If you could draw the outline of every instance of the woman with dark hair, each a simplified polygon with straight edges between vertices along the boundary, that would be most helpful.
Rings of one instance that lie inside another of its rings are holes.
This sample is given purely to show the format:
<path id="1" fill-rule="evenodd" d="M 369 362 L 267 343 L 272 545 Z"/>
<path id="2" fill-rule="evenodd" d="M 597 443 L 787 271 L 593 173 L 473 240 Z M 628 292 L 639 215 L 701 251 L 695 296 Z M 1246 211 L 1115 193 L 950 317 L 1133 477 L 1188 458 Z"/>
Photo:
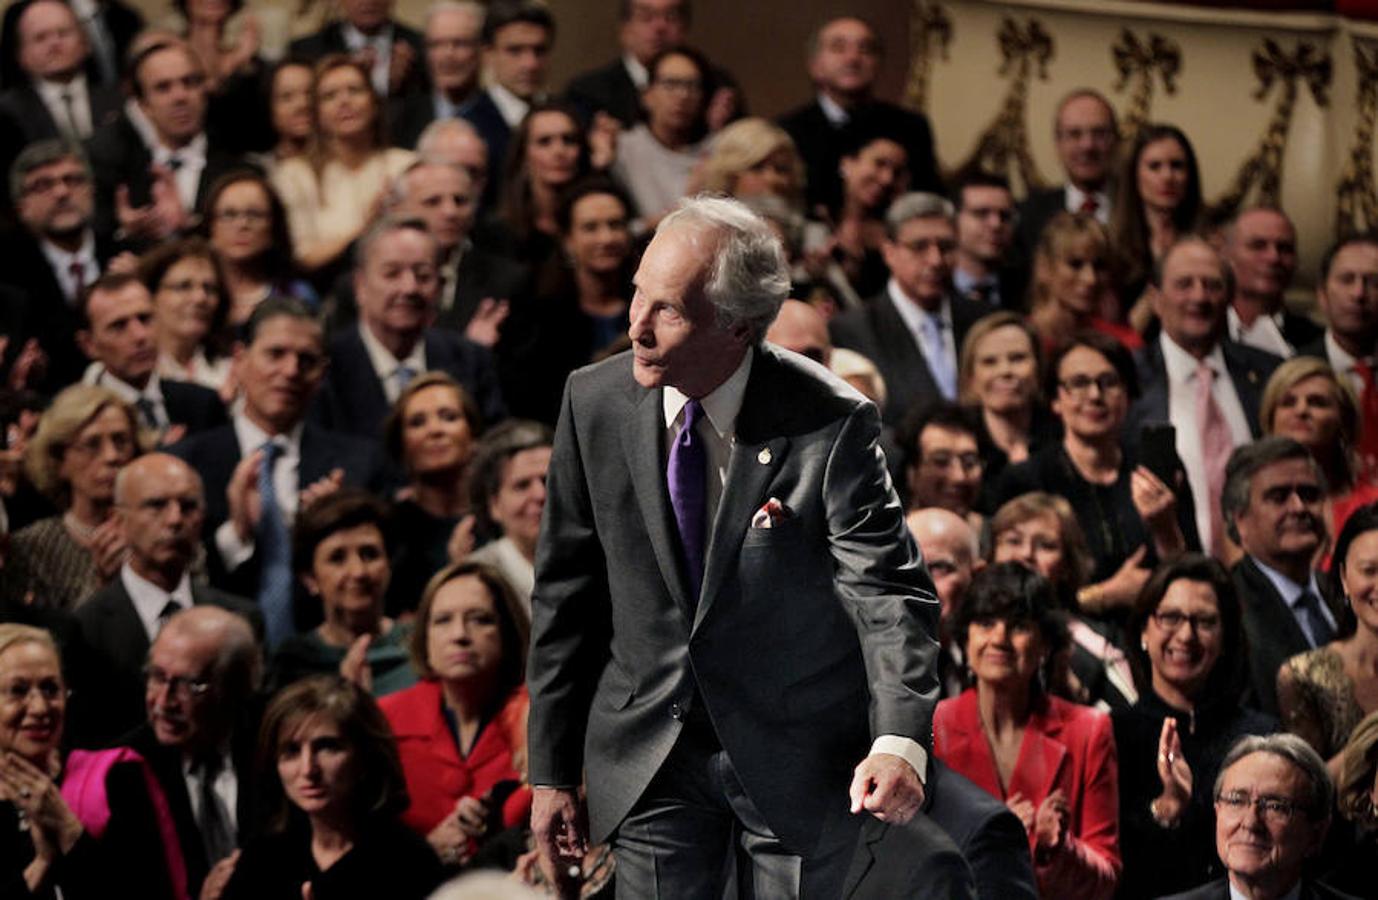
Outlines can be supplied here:
<path id="1" fill-rule="evenodd" d="M 470 512 L 468 477 L 476 439 L 482 429 L 479 412 L 466 390 L 445 372 L 429 372 L 412 379 L 399 396 L 384 424 L 384 444 L 390 458 L 404 471 L 408 480 L 407 495 L 394 506 L 393 517 L 396 531 L 407 536 L 392 560 L 393 581 L 385 606 L 388 616 L 403 616 L 413 612 L 430 577 L 446 565 L 464 558 L 474 546 L 474 520 Z"/>
<path id="2" fill-rule="evenodd" d="M 557 214 L 560 196 L 567 187 L 591 172 L 590 149 L 577 109 L 562 103 L 539 103 L 533 105 L 512 135 L 500 185 L 498 218 L 510 233 L 515 245 L 516 255 L 536 270 L 552 258 L 558 247 L 559 229 Z"/>
<path id="3" fill-rule="evenodd" d="M 954 621 L 954 639 L 960 642 L 976 684 L 957 697 L 939 702 L 934 718 L 934 753 L 948 765 L 1003 802 L 1021 819 L 1028 833 L 1040 895 L 1108 900 L 1115 890 L 1121 868 L 1118 849 L 1116 752 L 1107 715 L 1051 696 L 1046 687 L 1068 638 L 1049 582 L 1018 563 L 997 563 L 976 574 Z"/>
<path id="4" fill-rule="evenodd" d="M 348 247 L 373 223 L 387 188 L 416 158 L 411 151 L 386 146 L 382 102 L 373 90 L 369 69 L 356 59 L 339 53 L 325 56 L 316 63 L 314 86 L 316 138 L 306 157 L 286 159 L 272 171 L 272 182 L 285 205 L 297 263 L 304 272 L 317 273 L 342 259 Z"/>
<path id="5" fill-rule="evenodd" d="M 277 63 L 268 78 L 269 119 L 276 141 L 261 163 L 266 170 L 287 159 L 306 156 L 315 134 L 314 105 L 314 74 L 311 64 L 302 60 L 288 58 Z"/>
<path id="6" fill-rule="evenodd" d="M 302 509 L 293 526 L 292 546 L 294 570 L 309 594 L 320 601 L 321 625 L 286 639 L 274 652 L 267 684 L 272 691 L 314 674 L 340 673 L 379 696 L 410 686 L 416 680 L 405 651 L 411 626 L 384 615 L 384 601 L 391 575 L 387 536 L 390 532 L 388 508 L 368 491 L 343 487 Z"/>
<path id="7" fill-rule="evenodd" d="M 221 392 L 228 378 L 230 339 L 226 324 L 230 304 L 220 266 L 210 246 L 199 237 L 161 243 L 140 260 L 138 276 L 154 299 L 153 329 L 159 353 L 157 371 L 160 377 L 200 384 Z"/>
<path id="8" fill-rule="evenodd" d="M 1241 605 L 1231 580 L 1221 563 L 1200 554 L 1187 554 L 1158 567 L 1135 602 L 1127 630 L 1134 638 L 1128 651 L 1140 697 L 1134 706 L 1112 712 L 1120 774 L 1120 830 L 1124 868 L 1120 898 L 1154 898 L 1188 889 L 1211 879 L 1215 870 L 1214 807 L 1211 789 L 1226 753 L 1240 736 L 1272 734 L 1277 725 L 1275 719 L 1242 706 L 1247 670 Z"/>
<path id="9" fill-rule="evenodd" d="M 832 235 L 826 249 L 845 275 L 848 286 L 857 298 L 869 298 L 884 289 L 889 273 L 880 251 L 886 237 L 885 214 L 891 203 L 908 189 L 910 174 L 908 157 L 903 136 L 868 120 L 859 120 L 845 129 L 839 167 L 842 184 L 842 193 L 837 208 L 831 210 L 820 208 L 812 213 L 832 225 Z"/>
<path id="10" fill-rule="evenodd" d="M 1318 648 L 1290 658 L 1277 673 L 1278 702 L 1284 728 L 1306 740 L 1326 761 L 1333 777 L 1339 777 L 1342 761 L 1341 752 L 1355 726 L 1367 715 L 1378 710 L 1378 679 L 1373 662 L 1378 659 L 1378 504 L 1369 504 L 1351 514 L 1335 544 L 1330 571 L 1353 613 L 1354 631 Z"/>
<path id="11" fill-rule="evenodd" d="M 480 441 L 470 478 L 471 506 L 475 514 L 477 535 L 488 542 L 468 556 L 470 560 L 487 563 L 495 568 L 509 581 L 529 617 L 531 592 L 534 588 L 534 566 L 536 547 L 546 495 L 545 484 L 551 456 L 553 433 L 547 425 L 529 421 L 508 420 L 495 427 Z"/>
<path id="12" fill-rule="evenodd" d="M 442 861 L 454 866 L 469 861 L 482 841 L 505 829 L 526 823 L 531 796 L 525 782 L 526 719 L 529 700 L 524 684 L 525 655 L 530 623 L 509 585 L 492 569 L 478 562 L 463 562 L 446 567 L 431 580 L 422 599 L 411 643 L 412 660 L 422 680 L 411 688 L 385 698 L 381 705 L 396 738 L 411 801 L 402 821 L 427 839 Z"/>
<path id="13" fill-rule="evenodd" d="M 1175 126 L 1166 124 L 1148 124 L 1139 131 L 1121 166 L 1109 229 L 1110 244 L 1119 255 L 1121 312 L 1127 312 L 1141 300 L 1156 263 L 1174 242 L 1198 228 L 1204 212 L 1199 168 L 1193 148 L 1185 133 Z M 1147 320 L 1146 312 L 1138 312 L 1133 318 Z"/>
<path id="14" fill-rule="evenodd" d="M 291 237 L 283 204 L 267 179 L 255 171 L 245 169 L 222 176 L 211 186 L 206 203 L 209 240 L 220 262 L 224 276 L 222 284 L 232 299 L 228 316 L 230 325 L 241 326 L 263 300 L 272 295 L 296 297 L 314 308 L 318 303 L 317 295 L 308 283 L 296 276 Z"/>
<path id="15" fill-rule="evenodd" d="M 1094 564 L 1087 584 L 1077 594 L 1078 606 L 1084 614 L 1101 617 L 1130 608 L 1147 578 L 1153 561 L 1178 555 L 1190 546 L 1185 534 L 1195 535 L 1191 503 L 1178 503 L 1175 493 L 1145 467 L 1137 465 L 1123 449 L 1123 422 L 1138 390 L 1134 360 L 1123 344 L 1105 333 L 1085 330 L 1075 333 L 1054 352 L 1049 364 L 1047 390 L 1053 412 L 1062 423 L 1062 440 L 1036 451 L 1028 461 L 1006 468 L 995 492 L 1001 504 L 1031 491 L 1043 491 L 1066 498 L 1083 516 L 1084 532 Z"/>
<path id="16" fill-rule="evenodd" d="M 296 683 L 279 692 L 268 705 L 260 731 L 259 762 L 265 809 L 274 810 L 266 835 L 243 849 L 222 895 L 223 900 L 348 900 L 383 897 L 399 900 L 423 900 L 444 877 L 435 853 L 397 818 L 408 803 L 408 793 L 396 747 L 387 722 L 372 697 L 360 687 L 338 676 L 320 675 Z"/>

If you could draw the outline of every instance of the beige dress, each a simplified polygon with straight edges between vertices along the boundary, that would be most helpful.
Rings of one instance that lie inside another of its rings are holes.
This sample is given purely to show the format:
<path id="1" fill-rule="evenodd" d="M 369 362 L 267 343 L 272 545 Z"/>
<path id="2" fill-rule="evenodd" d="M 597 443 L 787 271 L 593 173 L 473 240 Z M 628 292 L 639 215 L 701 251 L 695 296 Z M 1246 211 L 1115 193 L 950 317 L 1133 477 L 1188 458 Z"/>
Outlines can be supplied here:
<path id="1" fill-rule="evenodd" d="M 1291 731 L 1298 731 L 1298 726 L 1312 730 L 1321 738 L 1322 745 L 1314 748 L 1326 760 L 1343 749 L 1354 729 L 1364 717 L 1364 712 L 1355 698 L 1353 682 L 1345 672 L 1342 658 L 1335 650 L 1325 646 L 1292 657 L 1283 666 L 1279 676 L 1279 697 L 1284 727 Z"/>
<path id="2" fill-rule="evenodd" d="M 273 169 L 271 181 L 286 207 L 289 227 L 294 245 L 299 255 L 306 247 L 354 236 L 361 232 L 379 194 L 416 159 L 415 154 L 408 150 L 391 148 L 374 154 L 358 169 L 350 169 L 335 161 L 327 162 L 318 176 L 308 161 L 301 158 L 286 159 Z"/>

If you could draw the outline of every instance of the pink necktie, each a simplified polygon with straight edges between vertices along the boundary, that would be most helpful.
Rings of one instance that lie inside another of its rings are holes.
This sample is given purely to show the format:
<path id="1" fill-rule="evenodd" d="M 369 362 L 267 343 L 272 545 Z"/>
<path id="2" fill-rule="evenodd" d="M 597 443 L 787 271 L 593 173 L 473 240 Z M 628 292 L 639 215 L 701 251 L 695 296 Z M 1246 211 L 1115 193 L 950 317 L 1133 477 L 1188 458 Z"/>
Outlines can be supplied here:
<path id="1" fill-rule="evenodd" d="M 1217 373 L 1203 360 L 1196 368 L 1196 421 L 1201 443 L 1203 460 L 1205 468 L 1210 516 L 1209 551 L 1218 558 L 1222 558 L 1225 545 L 1225 531 L 1219 501 L 1223 492 L 1226 466 L 1233 448 L 1233 439 L 1223 414 L 1214 397 L 1212 387 Z"/>

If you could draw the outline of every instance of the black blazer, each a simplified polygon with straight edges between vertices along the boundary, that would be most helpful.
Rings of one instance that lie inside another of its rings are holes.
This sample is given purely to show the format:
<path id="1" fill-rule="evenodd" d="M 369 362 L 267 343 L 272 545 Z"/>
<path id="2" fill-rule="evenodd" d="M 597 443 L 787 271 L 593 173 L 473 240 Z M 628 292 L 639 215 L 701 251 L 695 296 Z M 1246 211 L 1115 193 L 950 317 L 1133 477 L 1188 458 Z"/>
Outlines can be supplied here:
<path id="1" fill-rule="evenodd" d="M 294 40 L 289 45 L 288 58 L 315 61 L 328 54 L 347 54 L 351 52 L 344 39 L 344 22 L 332 22 L 314 33 Z M 400 89 L 391 94 L 398 96 L 417 91 L 424 91 L 427 83 L 424 39 L 421 33 L 395 20 L 390 20 L 394 43 L 401 41 L 409 44 L 414 52 L 414 60 Z"/>
<path id="2" fill-rule="evenodd" d="M 815 99 L 781 117 L 779 124 L 792 136 L 805 164 L 807 179 L 807 203 L 810 210 L 821 205 L 835 209 L 842 196 L 839 164 L 845 137 L 844 129 L 834 128 Z M 943 185 L 934 151 L 932 132 L 928 119 L 923 115 L 883 101 L 875 101 L 854 111 L 851 120 L 868 119 L 902 140 L 908 155 L 911 190 L 943 193 Z"/>
<path id="3" fill-rule="evenodd" d="M 7 167 L 24 147 L 37 140 L 59 138 L 62 134 L 49 109 L 31 84 L 27 83 L 6 90 L 0 97 L 0 151 L 4 153 L 4 161 Z M 124 98 L 118 87 L 96 84 L 88 81 L 88 110 L 93 132 L 116 121 L 122 113 Z"/>
<path id="4" fill-rule="evenodd" d="M 114 46 L 114 60 L 117 67 L 123 68 L 129 44 L 144 27 L 143 15 L 119 0 L 97 0 L 102 20 Z M 27 75 L 18 63 L 19 43 L 17 28 L 19 18 L 30 0 L 22 0 L 7 7 L 0 23 L 0 84 L 7 88 L 21 85 L 27 81 Z M 87 77 L 94 83 L 100 83 L 100 73 L 92 52 L 86 63 Z"/>
<path id="5" fill-rule="evenodd" d="M 575 76 L 568 84 L 566 90 L 566 99 L 580 109 L 587 120 L 591 120 L 596 112 L 604 111 L 615 117 L 626 127 L 631 127 L 639 121 L 641 114 L 641 92 L 632 80 L 621 57 L 607 64 Z"/>
<path id="6" fill-rule="evenodd" d="M 150 645 L 145 629 L 121 578 L 117 577 L 75 610 L 77 633 L 74 640 L 72 673 L 74 679 L 70 721 L 73 742 L 82 746 L 100 746 L 135 728 L 145 717 L 143 669 Z M 192 596 L 194 605 L 215 605 L 241 615 L 250 621 L 260 638 L 263 630 L 262 617 L 254 603 L 204 585 L 192 583 Z"/>
<path id="7" fill-rule="evenodd" d="M 420 91 L 389 99 L 388 107 L 387 130 L 389 141 L 392 146 L 408 149 L 414 149 L 424 129 L 438 118 L 432 93 Z"/>
<path id="8" fill-rule="evenodd" d="M 1141 390 L 1141 395 L 1129 412 L 1124 433 L 1127 445 L 1137 447 L 1143 425 L 1153 422 L 1168 422 L 1170 405 L 1168 381 L 1160 344 L 1155 338 L 1135 353 Z M 1260 437 L 1259 412 L 1263 390 L 1274 369 L 1282 362 L 1280 358 L 1263 351 L 1225 339 L 1220 342 L 1227 369 L 1254 438 Z"/>
<path id="9" fill-rule="evenodd" d="M 1162 898 L 1160 900 L 1229 900 L 1230 896 L 1228 878 L 1223 878 L 1188 891 Z M 1358 900 L 1351 895 L 1340 892 L 1322 883 L 1303 878 L 1299 900 Z"/>
<path id="10" fill-rule="evenodd" d="M 844 884 L 841 896 L 847 900 L 885 900 L 898 897 L 920 900 L 982 900 L 989 896 L 978 892 L 971 868 L 958 847 L 942 828 L 925 815 L 919 814 L 903 826 L 887 825 L 869 816 L 861 823 L 860 834 Z"/>
<path id="11" fill-rule="evenodd" d="M 229 420 L 224 405 L 216 392 L 204 386 L 192 383 L 160 378 L 159 385 L 171 425 L 185 425 L 189 435 L 227 424 Z"/>
<path id="12" fill-rule="evenodd" d="M 829 326 L 834 345 L 857 351 L 875 363 L 886 383 L 888 398 L 882 413 L 886 424 L 897 425 L 916 404 L 942 399 L 923 352 L 894 306 L 887 291 L 882 291 L 857 309 L 851 310 L 833 319 Z M 952 296 L 950 302 L 955 345 L 959 354 L 966 334 L 973 323 L 994 310 L 962 297 Z"/>
<path id="13" fill-rule="evenodd" d="M 502 174 L 505 168 L 507 148 L 512 131 L 488 92 L 484 90 L 462 113 L 462 117 L 473 125 L 488 147 L 488 163 L 489 175 L 487 182 L 491 190 L 485 193 L 485 206 L 491 207 L 496 198 L 496 186 L 502 182 Z"/>
<path id="14" fill-rule="evenodd" d="M 1032 259 L 1036 250 L 1041 233 L 1049 221 L 1058 213 L 1066 210 L 1066 186 L 1055 187 L 1031 191 L 1018 206 L 1019 217 L 1016 232 L 1016 244 L 1020 249 L 1025 259 Z"/>
<path id="15" fill-rule="evenodd" d="M 1250 671 L 1254 706 L 1276 718 L 1279 714 L 1276 692 L 1276 680 L 1279 669 L 1290 657 L 1313 649 L 1292 612 L 1267 576 L 1260 570 L 1251 556 L 1247 555 L 1232 568 L 1231 576 L 1243 607 L 1243 621 L 1248 642 Z M 1333 597 L 1326 594 L 1325 579 L 1321 577 L 1322 596 L 1341 633 L 1345 633 L 1350 613 Z"/>
<path id="16" fill-rule="evenodd" d="M 1280 331 L 1284 340 L 1300 355 L 1315 355 L 1303 351 L 1303 348 L 1309 348 L 1319 344 L 1323 352 L 1323 338 L 1326 328 L 1309 317 L 1284 308 L 1281 314 L 1282 320 Z"/>
<path id="17" fill-rule="evenodd" d="M 382 383 L 378 378 L 357 327 L 347 327 L 334 336 L 329 347 L 331 369 L 315 399 L 311 413 L 312 420 L 323 427 L 342 433 L 375 439 L 381 439 L 383 423 L 390 409 Z M 478 406 L 485 423 L 495 422 L 505 417 L 506 409 L 499 386 L 497 370 L 490 351 L 454 332 L 430 327 L 423 337 L 428 370 L 447 372 L 463 385 Z"/>

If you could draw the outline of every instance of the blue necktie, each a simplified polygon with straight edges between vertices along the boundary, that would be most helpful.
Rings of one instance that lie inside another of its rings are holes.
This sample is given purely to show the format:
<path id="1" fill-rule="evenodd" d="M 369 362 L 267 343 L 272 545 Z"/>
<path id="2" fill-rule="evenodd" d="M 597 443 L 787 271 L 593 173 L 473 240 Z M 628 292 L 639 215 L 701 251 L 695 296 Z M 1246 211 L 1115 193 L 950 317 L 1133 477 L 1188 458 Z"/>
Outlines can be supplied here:
<path id="1" fill-rule="evenodd" d="M 271 440 L 262 446 L 263 457 L 258 477 L 258 485 L 261 509 L 256 538 L 256 547 L 261 565 L 258 601 L 265 623 L 267 645 L 271 650 L 295 633 L 293 610 L 293 582 L 289 533 L 276 494 L 273 475 L 275 465 L 283 449 Z"/>
<path id="2" fill-rule="evenodd" d="M 1297 600 L 1296 607 L 1309 632 L 1315 647 L 1324 646 L 1334 639 L 1335 634 L 1324 614 L 1321 607 L 1321 602 L 1317 596 L 1309 590 L 1305 590 Z"/>
<path id="3" fill-rule="evenodd" d="M 399 393 L 405 390 L 410 382 L 417 374 L 415 369 L 406 363 L 402 363 L 397 366 L 395 372 Z"/>
<path id="4" fill-rule="evenodd" d="M 929 369 L 943 397 L 953 401 L 956 397 L 956 374 L 948 359 L 946 344 L 943 337 L 944 324 L 934 316 L 927 316 L 922 321 L 922 331 L 927 345 L 924 349 Z"/>
<path id="5" fill-rule="evenodd" d="M 684 409 L 683 424 L 670 450 L 667 468 L 667 482 L 672 506 L 677 524 L 692 596 L 697 603 L 703 578 L 706 511 L 707 503 L 706 491 L 707 457 L 703 438 L 696 433 L 696 425 L 703 415 L 702 407 L 696 399 L 690 399 Z"/>

